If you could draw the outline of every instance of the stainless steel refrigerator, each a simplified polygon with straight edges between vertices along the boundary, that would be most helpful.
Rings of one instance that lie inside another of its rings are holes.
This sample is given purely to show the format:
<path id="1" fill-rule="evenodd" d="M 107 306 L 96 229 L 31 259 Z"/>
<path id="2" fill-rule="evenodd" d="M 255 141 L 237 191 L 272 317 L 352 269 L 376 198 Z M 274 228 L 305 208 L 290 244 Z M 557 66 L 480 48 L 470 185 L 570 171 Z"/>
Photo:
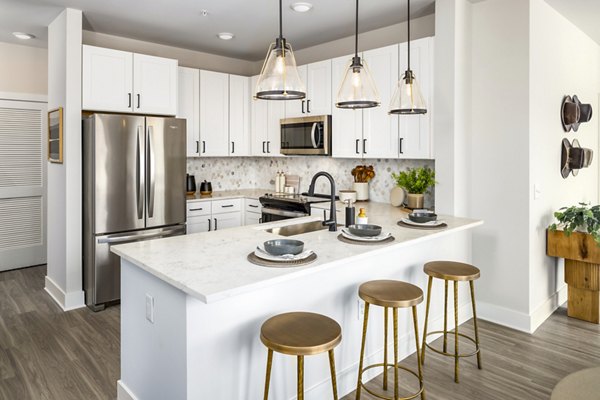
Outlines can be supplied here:
<path id="1" fill-rule="evenodd" d="M 185 202 L 186 148 L 186 123 L 185 119 L 103 114 L 95 114 L 84 120 L 83 139 L 83 261 L 84 267 L 83 274 L 86 303 L 92 310 L 101 310 L 108 304 L 118 301 L 120 297 L 120 257 L 109 251 L 112 245 L 177 235 L 185 234 L 186 210 Z"/>

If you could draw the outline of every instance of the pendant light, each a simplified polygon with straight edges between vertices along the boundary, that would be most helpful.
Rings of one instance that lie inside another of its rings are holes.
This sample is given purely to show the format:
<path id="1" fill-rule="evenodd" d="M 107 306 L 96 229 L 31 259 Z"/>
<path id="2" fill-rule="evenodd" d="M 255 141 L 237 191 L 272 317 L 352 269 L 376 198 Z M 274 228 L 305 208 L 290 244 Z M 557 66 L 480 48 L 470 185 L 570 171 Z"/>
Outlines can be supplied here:
<path id="1" fill-rule="evenodd" d="M 282 0 L 279 0 L 279 35 L 274 42 L 270 46 L 257 83 L 255 96 L 257 99 L 272 100 L 291 100 L 304 99 L 306 95 L 305 85 L 301 80 L 298 72 L 294 55 L 290 44 L 283 38 L 282 29 Z"/>
<path id="2" fill-rule="evenodd" d="M 398 82 L 397 87 L 391 101 L 389 113 L 392 114 L 425 114 L 427 111 L 427 107 L 417 80 L 416 79 L 414 74 L 410 67 L 410 0 L 407 0 L 408 18 L 407 22 L 408 30 L 408 57 L 407 68 L 402 79 Z"/>
<path id="3" fill-rule="evenodd" d="M 372 108 L 380 105 L 380 101 L 379 94 L 369 71 L 367 64 L 358 55 L 358 12 L 359 0 L 356 0 L 355 40 L 355 55 L 347 65 L 345 74 L 338 91 L 336 107 L 340 108 L 353 109 Z"/>

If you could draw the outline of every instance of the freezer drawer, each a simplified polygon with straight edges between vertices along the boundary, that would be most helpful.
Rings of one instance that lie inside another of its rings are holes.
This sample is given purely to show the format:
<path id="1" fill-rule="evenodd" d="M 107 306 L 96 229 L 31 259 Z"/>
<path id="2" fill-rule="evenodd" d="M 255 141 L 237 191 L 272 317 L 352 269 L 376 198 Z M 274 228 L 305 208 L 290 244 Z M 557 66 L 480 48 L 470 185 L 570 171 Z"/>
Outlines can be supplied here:
<path id="1" fill-rule="evenodd" d="M 95 236 L 93 243 L 88 249 L 84 255 L 84 279 L 85 287 L 86 305 L 95 311 L 99 311 L 105 307 L 106 303 L 110 303 L 120 299 L 120 257 L 110 251 L 111 246 L 121 244 L 172 236 L 182 235 L 186 233 L 185 225 L 177 225 L 168 227 L 109 235 Z"/>

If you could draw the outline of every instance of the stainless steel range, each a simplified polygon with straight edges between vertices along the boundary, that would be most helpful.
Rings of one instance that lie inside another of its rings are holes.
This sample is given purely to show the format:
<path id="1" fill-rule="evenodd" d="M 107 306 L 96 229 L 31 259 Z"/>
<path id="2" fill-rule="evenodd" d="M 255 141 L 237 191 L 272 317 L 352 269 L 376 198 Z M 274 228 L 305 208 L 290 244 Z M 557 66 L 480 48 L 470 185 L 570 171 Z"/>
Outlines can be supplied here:
<path id="1" fill-rule="evenodd" d="M 311 215 L 311 204 L 318 203 L 328 202 L 329 198 L 292 194 L 268 193 L 258 199 L 262 206 L 262 221 L 263 223 L 307 216 Z"/>

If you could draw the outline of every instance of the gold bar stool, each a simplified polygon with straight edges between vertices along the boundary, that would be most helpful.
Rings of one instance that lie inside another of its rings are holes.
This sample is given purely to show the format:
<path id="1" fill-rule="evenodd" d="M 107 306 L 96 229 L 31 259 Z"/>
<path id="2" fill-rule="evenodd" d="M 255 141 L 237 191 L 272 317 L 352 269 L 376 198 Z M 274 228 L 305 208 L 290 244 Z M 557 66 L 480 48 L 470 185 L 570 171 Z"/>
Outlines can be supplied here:
<path id="1" fill-rule="evenodd" d="M 264 396 L 264 400 L 268 399 L 272 361 L 274 351 L 284 354 L 297 356 L 297 400 L 304 400 L 304 356 L 319 354 L 325 352 L 329 353 L 330 368 L 333 390 L 333 399 L 338 400 L 334 355 L 333 349 L 341 342 L 341 327 L 335 320 L 319 314 L 306 312 L 292 312 L 277 315 L 264 322 L 261 328 L 261 341 L 268 349 L 268 354 Z"/>
<path id="2" fill-rule="evenodd" d="M 425 360 L 425 351 L 426 347 L 435 352 L 455 359 L 455 382 L 459 384 L 459 359 L 462 357 L 468 357 L 476 355 L 478 368 L 481 369 L 481 358 L 479 342 L 474 289 L 474 281 L 480 277 L 480 270 L 473 265 L 458 262 L 446 261 L 433 261 L 425 264 L 424 271 L 429 277 L 424 331 L 423 334 L 422 357 L 421 358 L 423 365 Z M 472 302 L 475 339 L 458 332 L 458 281 L 468 281 L 470 285 L 470 289 Z M 443 279 L 445 284 L 444 323 L 444 327 L 443 331 L 439 331 L 427 332 L 427 328 L 430 305 L 430 301 L 433 278 Z M 455 328 L 454 332 L 455 346 L 454 353 L 447 352 L 447 336 L 449 333 L 447 327 L 448 285 L 448 281 L 453 281 L 454 297 L 454 316 Z M 443 334 L 443 349 L 441 351 L 426 343 L 427 336 L 433 334 Z M 475 344 L 475 351 L 468 353 L 459 353 L 459 336 L 471 341 Z"/>
<path id="3" fill-rule="evenodd" d="M 358 379 L 355 399 L 360 400 L 362 389 L 378 398 L 388 400 L 406 400 L 413 399 L 421 395 L 422 400 L 425 400 L 424 386 L 420 358 L 417 312 L 416 306 L 423 301 L 423 292 L 419 287 L 405 282 L 390 280 L 379 280 L 363 283 L 359 289 L 359 297 L 365 301 L 364 319 Z M 363 368 L 363 364 L 368 321 L 369 305 L 374 305 L 384 307 L 384 362 Z M 418 369 L 418 373 L 399 365 L 398 354 L 398 308 L 407 308 L 412 307 Z M 377 367 L 383 367 L 384 371 L 383 378 L 383 390 L 387 391 L 388 382 L 387 375 L 388 366 L 394 368 L 394 397 L 387 397 L 369 390 L 362 382 L 362 376 L 365 371 Z M 419 391 L 407 397 L 402 398 L 398 397 L 399 386 L 398 369 L 405 370 L 419 379 Z M 393 317 L 394 363 L 390 365 L 387 358 L 388 314 L 388 308 L 392 308 Z"/>

